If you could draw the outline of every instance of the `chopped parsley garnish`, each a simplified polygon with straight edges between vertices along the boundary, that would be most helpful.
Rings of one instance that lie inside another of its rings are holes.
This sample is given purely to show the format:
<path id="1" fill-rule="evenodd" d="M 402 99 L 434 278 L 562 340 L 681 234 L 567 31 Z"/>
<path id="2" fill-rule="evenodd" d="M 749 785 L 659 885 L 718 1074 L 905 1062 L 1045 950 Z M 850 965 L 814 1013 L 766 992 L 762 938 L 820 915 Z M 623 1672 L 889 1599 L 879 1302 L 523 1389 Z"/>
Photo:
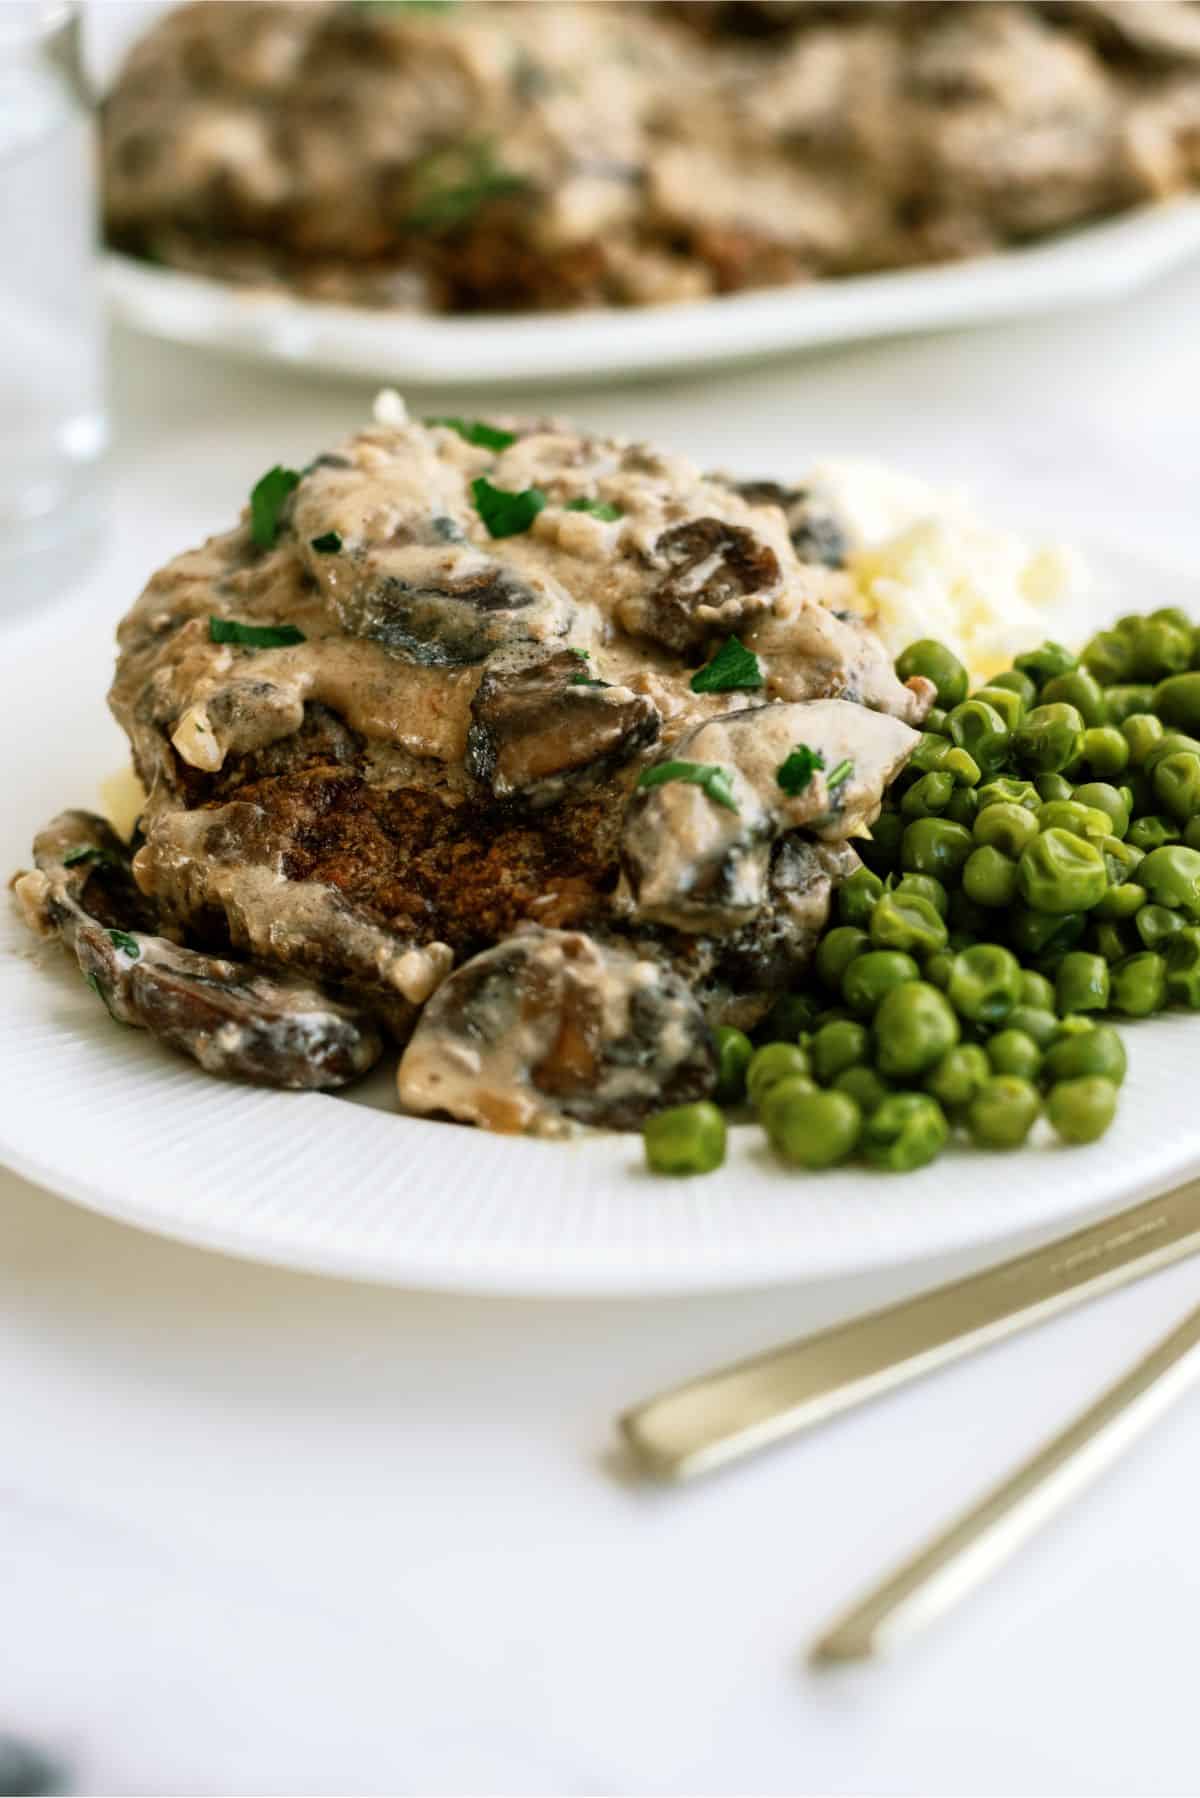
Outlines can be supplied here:
<path id="1" fill-rule="evenodd" d="M 615 522 L 623 516 L 621 509 L 613 504 L 583 497 L 579 497 L 567 502 L 565 509 L 569 511 L 589 514 L 605 522 Z"/>
<path id="2" fill-rule="evenodd" d="M 448 231 L 467 223 L 481 207 L 492 200 L 526 191 L 530 184 L 526 177 L 502 168 L 488 142 L 481 142 L 440 150 L 425 158 L 414 170 L 413 204 L 402 222 L 407 228 L 422 231 Z"/>
<path id="3" fill-rule="evenodd" d="M 829 774 L 827 778 L 827 787 L 832 795 L 835 788 L 839 787 L 847 781 L 853 772 L 853 763 L 848 759 L 843 759 Z"/>
<path id="4" fill-rule="evenodd" d="M 569 652 L 581 660 L 586 661 L 590 660 L 590 651 L 585 649 L 574 646 L 568 646 Z"/>
<path id="5" fill-rule="evenodd" d="M 113 864 L 114 858 L 106 851 L 93 845 L 77 845 L 62 856 L 62 866 L 71 867 L 88 862 L 95 862 L 100 865 Z"/>
<path id="6" fill-rule="evenodd" d="M 582 673 L 572 675 L 568 684 L 572 686 L 577 686 L 599 688 L 605 688 L 612 684 L 600 679 L 591 677 Z"/>
<path id="7" fill-rule="evenodd" d="M 85 983 L 96 995 L 100 997 L 111 1019 L 118 1021 L 110 1003 L 107 992 L 94 971 L 84 974 Z"/>
<path id="8" fill-rule="evenodd" d="M 255 625 L 218 617 L 210 615 L 209 626 L 210 641 L 220 644 L 235 644 L 245 647 L 263 649 L 292 646 L 306 640 L 304 633 L 293 625 Z"/>
<path id="9" fill-rule="evenodd" d="M 762 672 L 756 655 L 742 644 L 737 637 L 731 635 L 708 663 L 694 674 L 690 683 L 691 691 L 701 693 L 759 689 L 764 683 Z"/>
<path id="10" fill-rule="evenodd" d="M 108 929 L 106 933 L 113 945 L 134 960 L 138 959 L 140 955 L 140 947 L 135 936 L 118 929 Z"/>
<path id="11" fill-rule="evenodd" d="M 474 504 L 490 535 L 494 538 L 503 538 L 525 532 L 547 504 L 547 497 L 540 489 L 533 487 L 513 492 L 493 486 L 485 477 L 479 477 L 472 482 L 471 489 Z"/>
<path id="12" fill-rule="evenodd" d="M 638 780 L 638 788 L 651 788 L 677 781 L 700 786 L 712 802 L 737 814 L 739 809 L 733 794 L 729 770 L 719 765 L 682 761 L 668 761 L 651 766 L 643 771 Z"/>
<path id="13" fill-rule="evenodd" d="M 275 545 L 281 509 L 302 478 L 299 471 L 276 464 L 253 487 L 250 498 L 252 538 L 260 548 L 269 549 Z"/>
<path id="14" fill-rule="evenodd" d="M 338 531 L 330 530 L 310 540 L 310 547 L 319 554 L 337 554 L 343 549 L 343 541 Z"/>
<path id="15" fill-rule="evenodd" d="M 426 418 L 423 422 L 428 427 L 444 427 L 452 430 L 470 444 L 497 452 L 502 451 L 517 441 L 515 434 L 490 425 L 485 421 L 446 416 Z"/>
<path id="16" fill-rule="evenodd" d="M 778 766 L 776 773 L 777 785 L 790 797 L 794 797 L 805 791 L 810 784 L 815 771 L 824 769 L 824 755 L 804 744 L 795 746 L 783 763 Z"/>

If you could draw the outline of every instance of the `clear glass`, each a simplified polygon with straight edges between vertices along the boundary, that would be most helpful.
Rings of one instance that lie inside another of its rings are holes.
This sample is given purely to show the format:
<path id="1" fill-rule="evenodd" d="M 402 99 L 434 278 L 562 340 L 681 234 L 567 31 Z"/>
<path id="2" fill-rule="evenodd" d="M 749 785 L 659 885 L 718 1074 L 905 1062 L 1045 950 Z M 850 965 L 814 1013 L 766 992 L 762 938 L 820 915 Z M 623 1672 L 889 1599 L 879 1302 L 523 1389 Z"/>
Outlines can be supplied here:
<path id="1" fill-rule="evenodd" d="M 78 572 L 81 549 L 97 538 L 101 511 L 99 467 L 107 436 L 104 400 L 104 333 L 98 267 L 92 118 L 80 62 L 78 8 L 29 0 L 0 0 L 0 609 L 23 607 L 64 586 Z"/>

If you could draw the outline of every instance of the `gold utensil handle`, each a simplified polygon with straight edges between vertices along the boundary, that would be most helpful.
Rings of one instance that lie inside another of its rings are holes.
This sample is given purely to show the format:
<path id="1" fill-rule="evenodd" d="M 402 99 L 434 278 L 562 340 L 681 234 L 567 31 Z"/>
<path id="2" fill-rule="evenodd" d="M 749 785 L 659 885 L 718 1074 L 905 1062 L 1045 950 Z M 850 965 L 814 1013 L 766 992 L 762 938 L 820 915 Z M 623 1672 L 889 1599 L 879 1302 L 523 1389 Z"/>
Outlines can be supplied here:
<path id="1" fill-rule="evenodd" d="M 1031 1535 L 1141 1435 L 1200 1375 L 1200 1308 L 1096 1402 L 1022 1466 L 860 1600 L 815 1642 L 810 1656 L 817 1665 L 861 1659 L 889 1647 L 944 1612 L 1001 1565 Z"/>
<path id="2" fill-rule="evenodd" d="M 1188 1184 L 995 1267 L 693 1381 L 635 1407 L 619 1418 L 619 1426 L 641 1465 L 659 1476 L 680 1478 L 708 1470 L 778 1440 L 1065 1308 L 1178 1260 L 1200 1248 L 1200 1180 Z"/>

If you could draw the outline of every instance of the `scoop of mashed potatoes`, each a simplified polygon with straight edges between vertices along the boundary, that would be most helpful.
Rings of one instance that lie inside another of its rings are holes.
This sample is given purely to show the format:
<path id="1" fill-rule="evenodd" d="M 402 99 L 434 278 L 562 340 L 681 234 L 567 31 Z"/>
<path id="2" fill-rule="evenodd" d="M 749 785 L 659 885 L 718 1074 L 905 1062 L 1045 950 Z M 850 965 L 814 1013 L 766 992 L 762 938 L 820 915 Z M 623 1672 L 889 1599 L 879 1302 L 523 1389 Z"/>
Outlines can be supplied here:
<path id="1" fill-rule="evenodd" d="M 852 540 L 849 563 L 854 603 L 895 654 L 920 637 L 935 637 L 953 649 L 979 682 L 1011 664 L 1012 657 L 1051 637 L 1073 640 L 1086 628 L 1080 616 L 1089 578 L 1079 554 L 1057 543 L 1031 547 L 1019 537 L 985 522 L 958 496 L 868 461 L 836 460 L 813 469 L 807 483 L 827 498 Z"/>

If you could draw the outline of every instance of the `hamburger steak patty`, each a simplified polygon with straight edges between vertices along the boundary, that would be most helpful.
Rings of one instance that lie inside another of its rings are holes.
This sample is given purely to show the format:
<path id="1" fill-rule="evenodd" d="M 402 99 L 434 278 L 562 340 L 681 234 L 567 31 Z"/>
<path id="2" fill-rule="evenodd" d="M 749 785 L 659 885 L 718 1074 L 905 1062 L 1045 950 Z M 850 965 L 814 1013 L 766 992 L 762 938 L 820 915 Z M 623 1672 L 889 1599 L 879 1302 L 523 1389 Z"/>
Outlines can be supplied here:
<path id="1" fill-rule="evenodd" d="M 500 1127 L 554 1130 L 568 1118 L 627 1127 L 674 1092 L 694 1096 L 713 1085 L 712 1023 L 753 1023 L 808 960 L 836 884 L 858 865 L 851 838 L 876 817 L 884 790 L 909 755 L 933 691 L 925 681 L 900 684 L 878 639 L 835 607 L 850 596 L 845 574 L 797 554 L 793 491 L 771 485 L 747 490 L 649 448 L 544 422 L 409 422 L 394 400 L 380 422 L 295 473 L 275 470 L 238 526 L 161 568 L 121 625 L 111 708 L 128 735 L 147 798 L 130 866 L 154 931 L 229 968 L 239 959 L 330 994 L 329 1007 L 408 1043 L 400 1085 L 406 1103 Z M 819 763 L 802 793 L 784 793 L 774 772 L 798 742 L 815 751 Z M 737 686 L 692 677 L 735 637 L 744 650 Z"/>

